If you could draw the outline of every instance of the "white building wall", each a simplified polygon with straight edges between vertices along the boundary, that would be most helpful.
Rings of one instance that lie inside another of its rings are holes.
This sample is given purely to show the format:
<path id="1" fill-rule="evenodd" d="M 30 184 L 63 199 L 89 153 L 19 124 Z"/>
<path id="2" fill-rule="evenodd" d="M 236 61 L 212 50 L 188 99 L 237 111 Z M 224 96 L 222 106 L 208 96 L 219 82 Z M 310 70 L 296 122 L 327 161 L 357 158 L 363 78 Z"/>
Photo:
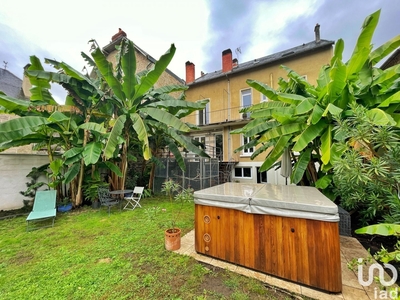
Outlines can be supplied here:
<path id="1" fill-rule="evenodd" d="M 23 207 L 24 196 L 20 194 L 20 191 L 24 191 L 27 189 L 26 182 L 30 182 L 31 178 L 25 176 L 32 170 L 32 167 L 39 167 L 50 162 L 47 155 L 33 154 L 10 154 L 0 153 L 0 210 L 6 210 L 17 209 Z M 43 178 L 41 180 L 46 181 Z"/>
<path id="2" fill-rule="evenodd" d="M 251 183 L 257 183 L 257 167 L 261 167 L 261 163 L 259 162 L 249 162 L 243 163 L 239 162 L 239 163 L 234 166 L 237 167 L 251 167 L 251 178 L 237 177 L 235 177 L 235 173 L 233 169 L 232 171 L 232 182 Z M 267 172 L 267 183 L 273 184 L 284 185 L 286 184 L 286 179 L 280 173 L 280 169 L 277 170 L 271 169 Z M 287 179 L 287 184 L 290 184 L 290 178 Z"/>

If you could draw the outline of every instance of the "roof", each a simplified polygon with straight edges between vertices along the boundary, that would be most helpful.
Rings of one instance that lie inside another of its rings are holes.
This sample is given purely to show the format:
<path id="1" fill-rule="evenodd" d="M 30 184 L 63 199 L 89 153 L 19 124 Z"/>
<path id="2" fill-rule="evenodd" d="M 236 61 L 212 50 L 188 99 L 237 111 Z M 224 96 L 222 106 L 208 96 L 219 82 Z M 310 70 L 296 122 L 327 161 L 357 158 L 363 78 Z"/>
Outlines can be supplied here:
<path id="1" fill-rule="evenodd" d="M 22 80 L 6 69 L 0 69 L 0 90 L 4 92 L 7 96 L 15 98 L 24 99 L 22 88 Z"/>
<path id="2" fill-rule="evenodd" d="M 398 48 L 386 61 L 382 64 L 381 69 L 384 70 L 397 64 L 400 64 L 400 48 Z"/>
<path id="3" fill-rule="evenodd" d="M 257 68 L 264 65 L 275 63 L 279 61 L 315 51 L 321 49 L 325 48 L 330 47 L 334 44 L 334 41 L 325 40 L 321 39 L 318 42 L 314 41 L 279 52 L 250 61 L 239 64 L 230 71 L 226 72 L 222 72 L 222 69 L 211 73 L 207 73 L 202 76 L 198 78 L 193 82 L 188 84 L 189 86 L 205 82 L 229 75 L 238 73 Z"/>
<path id="4" fill-rule="evenodd" d="M 122 36 L 121 36 L 120 37 L 111 42 L 103 48 L 103 53 L 104 51 L 105 55 L 109 55 L 112 51 L 114 51 L 116 46 L 120 44 L 122 39 L 126 37 Z M 134 46 L 136 50 L 148 59 L 151 63 L 155 64 L 157 60 L 150 55 L 139 47 L 134 43 Z M 178 76 L 167 68 L 166 71 L 167 73 L 183 84 L 185 84 L 185 81 Z"/>

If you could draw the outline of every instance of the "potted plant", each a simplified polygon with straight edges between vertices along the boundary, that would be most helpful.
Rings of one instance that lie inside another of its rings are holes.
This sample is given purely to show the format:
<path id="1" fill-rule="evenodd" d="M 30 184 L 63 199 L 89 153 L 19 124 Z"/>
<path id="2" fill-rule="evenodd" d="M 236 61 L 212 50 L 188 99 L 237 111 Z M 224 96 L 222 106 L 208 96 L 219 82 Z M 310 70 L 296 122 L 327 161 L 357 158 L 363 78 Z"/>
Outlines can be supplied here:
<path id="1" fill-rule="evenodd" d="M 165 241 L 165 246 L 166 250 L 170 250 L 174 251 L 179 249 L 181 245 L 181 229 L 176 226 L 176 222 L 178 218 L 184 202 L 193 200 L 193 189 L 190 188 L 186 189 L 182 188 L 179 184 L 175 182 L 171 179 L 163 183 L 161 191 L 167 194 L 171 203 L 178 203 L 179 206 L 177 211 L 172 212 L 172 218 L 169 227 L 164 231 Z"/>
<path id="2" fill-rule="evenodd" d="M 109 187 L 109 184 L 100 180 L 94 179 L 96 180 L 88 180 L 84 183 L 83 187 L 83 191 L 85 199 L 86 200 L 91 202 L 91 206 L 95 209 L 99 208 L 101 204 L 100 203 L 98 197 L 98 188 L 101 187 Z"/>
<path id="3" fill-rule="evenodd" d="M 58 206 L 57 207 L 57 211 L 62 212 L 66 212 L 71 210 L 72 209 L 72 205 L 71 198 L 67 196 L 68 197 L 65 197 L 60 201 Z"/>

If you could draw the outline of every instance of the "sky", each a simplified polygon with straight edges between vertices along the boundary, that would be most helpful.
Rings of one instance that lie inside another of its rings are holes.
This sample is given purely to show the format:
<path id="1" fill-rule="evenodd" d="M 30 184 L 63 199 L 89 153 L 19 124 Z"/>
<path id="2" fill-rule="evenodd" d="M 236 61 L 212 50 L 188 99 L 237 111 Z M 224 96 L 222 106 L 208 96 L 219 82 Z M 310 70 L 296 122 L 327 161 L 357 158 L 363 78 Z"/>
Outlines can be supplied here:
<path id="1" fill-rule="evenodd" d="M 49 58 L 65 62 L 80 72 L 86 64 L 80 53 L 90 54 L 89 39 L 95 39 L 101 47 L 106 46 L 119 28 L 126 32 L 128 38 L 157 60 L 174 43 L 178 50 L 168 68 L 179 77 L 185 80 L 185 61 L 192 61 L 196 67 L 196 77 L 200 77 L 200 72 L 209 73 L 222 68 L 221 63 L 222 51 L 229 48 L 240 63 L 288 49 L 314 40 L 314 26 L 320 24 L 321 39 L 336 41 L 341 37 L 345 43 L 344 59 L 347 60 L 351 55 L 365 17 L 381 8 L 380 20 L 374 35 L 373 42 L 375 48 L 400 34 L 400 0 L 206 0 L 125 0 L 115 1 L 71 0 L 67 1 L 49 0 L 28 1 L 24 0 L 4 1 L 0 7 L 0 68 L 5 67 L 15 75 L 22 78 L 24 66 L 29 63 L 29 56 L 34 55 L 40 58 L 44 65 L 43 58 Z M 63 95 L 62 88 L 51 88 L 57 101 L 62 102 Z M 49 66 L 44 66 L 48 71 L 53 69 Z"/>

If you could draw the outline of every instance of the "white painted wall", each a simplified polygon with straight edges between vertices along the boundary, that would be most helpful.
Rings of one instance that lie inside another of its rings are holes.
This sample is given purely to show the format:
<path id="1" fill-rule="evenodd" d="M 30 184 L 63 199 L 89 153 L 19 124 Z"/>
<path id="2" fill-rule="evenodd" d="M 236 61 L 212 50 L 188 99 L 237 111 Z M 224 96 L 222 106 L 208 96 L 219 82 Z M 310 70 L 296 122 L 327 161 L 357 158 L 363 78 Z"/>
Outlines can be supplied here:
<path id="1" fill-rule="evenodd" d="M 17 209 L 23 207 L 24 196 L 20 194 L 20 191 L 24 191 L 27 189 L 26 182 L 29 182 L 31 179 L 25 176 L 31 171 L 32 167 L 39 167 L 50 162 L 47 155 L 33 154 L 14 154 L 0 153 L 0 210 L 6 210 Z"/>
<path id="2" fill-rule="evenodd" d="M 240 162 L 234 166 L 237 167 L 251 167 L 251 171 L 252 177 L 250 178 L 241 178 L 235 177 L 234 170 L 232 172 L 232 182 L 251 183 L 257 183 L 257 167 L 261 167 L 262 163 L 258 162 Z M 267 183 L 274 184 L 283 185 L 287 184 L 286 183 L 285 177 L 281 176 L 280 171 L 280 169 L 279 169 L 275 171 L 274 169 L 270 169 L 267 173 Z M 290 178 L 288 178 L 287 183 L 290 184 Z"/>

